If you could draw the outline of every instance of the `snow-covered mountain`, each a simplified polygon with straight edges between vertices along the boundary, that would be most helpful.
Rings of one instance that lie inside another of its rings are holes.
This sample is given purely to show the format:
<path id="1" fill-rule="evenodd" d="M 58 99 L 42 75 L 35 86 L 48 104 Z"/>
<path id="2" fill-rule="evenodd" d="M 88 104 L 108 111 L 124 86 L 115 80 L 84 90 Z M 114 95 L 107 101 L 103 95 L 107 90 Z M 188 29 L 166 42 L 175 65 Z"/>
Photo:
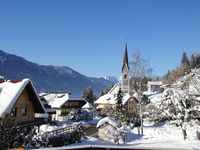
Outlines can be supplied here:
<path id="1" fill-rule="evenodd" d="M 101 77 L 103 78 L 110 81 L 115 82 L 115 83 L 119 81 L 118 80 L 116 77 L 112 76 L 103 76 L 105 77 Z"/>
<path id="2" fill-rule="evenodd" d="M 7 79 L 17 79 L 30 78 L 32 81 L 38 92 L 61 92 L 66 91 L 71 92 L 73 97 L 80 96 L 82 93 L 83 89 L 89 86 L 91 86 L 96 94 L 98 94 L 104 89 L 116 83 L 116 80 L 114 80 L 110 78 L 103 78 L 105 77 L 99 78 L 89 77 L 85 76 L 74 70 L 68 67 L 64 66 L 47 66 L 41 65 L 28 61 L 25 59 L 21 57 L 14 55 L 6 53 L 5 52 L 0 50 L 0 75 L 5 77 Z"/>

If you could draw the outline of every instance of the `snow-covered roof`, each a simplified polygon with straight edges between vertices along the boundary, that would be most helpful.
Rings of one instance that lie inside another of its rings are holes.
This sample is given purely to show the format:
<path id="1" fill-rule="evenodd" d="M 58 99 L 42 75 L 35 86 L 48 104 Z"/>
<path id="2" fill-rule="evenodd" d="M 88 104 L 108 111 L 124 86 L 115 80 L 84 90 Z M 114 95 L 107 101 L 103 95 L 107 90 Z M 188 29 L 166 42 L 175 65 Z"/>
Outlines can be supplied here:
<path id="1" fill-rule="evenodd" d="M 125 93 L 123 97 L 122 103 L 123 105 L 126 104 L 127 101 L 129 100 L 130 96 L 128 93 Z"/>
<path id="2" fill-rule="evenodd" d="M 94 102 L 96 103 L 94 104 L 110 104 L 115 105 L 117 101 L 117 95 L 115 94 L 106 94 L 102 96 Z M 125 103 L 126 105 L 126 103 L 130 98 L 131 96 L 127 93 L 126 92 L 123 96 L 122 102 L 124 106 Z"/>
<path id="3" fill-rule="evenodd" d="M 156 93 L 158 92 L 145 91 L 144 90 L 143 95 L 144 95 L 148 97 L 152 95 L 158 94 Z"/>
<path id="4" fill-rule="evenodd" d="M 163 85 L 163 82 L 162 81 L 148 81 L 148 83 L 146 84 L 151 85 L 161 85 L 159 86 Z"/>
<path id="5" fill-rule="evenodd" d="M 69 97 L 69 93 L 41 93 L 40 96 L 44 98 L 47 102 L 50 106 L 51 105 L 52 108 L 60 108 L 68 101 L 85 101 L 84 99 L 78 98 L 71 98 Z"/>
<path id="6" fill-rule="evenodd" d="M 93 109 L 95 107 L 93 105 L 88 102 L 86 104 L 82 106 L 82 109 Z"/>
<path id="7" fill-rule="evenodd" d="M 24 79 L 20 81 L 14 81 L 16 82 L 10 81 L 6 81 L 2 80 L 0 83 L 0 117 L 4 117 L 7 113 L 11 113 L 10 112 L 20 95 L 24 89 L 28 84 L 29 82 L 32 85 L 31 81 L 29 79 Z M 43 110 L 45 110 L 41 102 L 40 103 L 43 108 Z M 33 88 L 34 90 L 34 87 L 32 86 Z M 39 101 L 39 98 L 38 99 Z"/>
<path id="8" fill-rule="evenodd" d="M 116 99 L 117 99 L 116 95 L 112 94 L 106 94 L 102 96 L 95 101 L 95 104 L 114 104 L 112 105 L 116 104 Z"/>
<path id="9" fill-rule="evenodd" d="M 6 114 L 10 112 L 21 93 L 25 87 L 29 82 L 31 80 L 25 79 L 20 82 L 15 83 L 8 81 L 7 81 L 0 83 L 0 117 L 2 117 Z"/>
<path id="10" fill-rule="evenodd" d="M 162 99 L 163 94 L 161 93 L 157 93 L 159 94 L 155 94 L 151 96 L 149 96 L 149 100 L 152 101 L 150 102 L 156 105 L 160 103 Z"/>
<path id="11" fill-rule="evenodd" d="M 139 96 L 137 92 L 136 91 L 133 95 L 133 98 L 134 96 L 137 100 Z"/>
<path id="12" fill-rule="evenodd" d="M 47 95 L 52 98 L 48 101 L 49 100 L 47 100 L 49 104 L 49 106 L 50 104 L 52 108 L 60 108 L 64 103 L 68 101 L 69 97 L 69 94 L 67 93 L 63 93 L 65 94 L 57 94 L 55 95 L 51 94 Z"/>
<path id="13" fill-rule="evenodd" d="M 0 80 L 4 80 L 6 78 L 4 76 L 0 75 Z"/>
<path id="14" fill-rule="evenodd" d="M 110 117 L 106 117 L 102 119 L 98 122 L 96 127 L 98 128 L 102 126 L 103 125 L 107 124 L 107 123 L 113 126 L 113 127 L 117 127 L 117 122 L 114 118 Z"/>
<path id="15" fill-rule="evenodd" d="M 116 83 L 110 90 L 107 94 L 117 94 L 117 93 L 119 90 L 119 83 Z"/>

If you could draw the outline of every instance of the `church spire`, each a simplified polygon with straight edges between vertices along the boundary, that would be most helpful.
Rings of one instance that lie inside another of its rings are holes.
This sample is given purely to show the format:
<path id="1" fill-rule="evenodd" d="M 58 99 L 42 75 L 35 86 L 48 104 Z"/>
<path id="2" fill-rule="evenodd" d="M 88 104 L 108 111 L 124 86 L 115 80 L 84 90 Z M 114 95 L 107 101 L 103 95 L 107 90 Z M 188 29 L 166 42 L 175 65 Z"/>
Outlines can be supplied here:
<path id="1" fill-rule="evenodd" d="M 129 66 L 128 55 L 127 48 L 127 44 L 126 42 L 125 49 L 123 63 L 122 67 L 121 80 L 121 89 L 123 93 L 130 93 L 130 88 L 129 83 L 130 85 L 130 78 L 129 74 L 130 74 Z"/>
<path id="2" fill-rule="evenodd" d="M 129 66 L 128 55 L 127 48 L 127 44 L 126 42 L 125 49 L 124 56 L 122 68 L 122 73 L 125 68 L 126 66 L 129 72 Z"/>

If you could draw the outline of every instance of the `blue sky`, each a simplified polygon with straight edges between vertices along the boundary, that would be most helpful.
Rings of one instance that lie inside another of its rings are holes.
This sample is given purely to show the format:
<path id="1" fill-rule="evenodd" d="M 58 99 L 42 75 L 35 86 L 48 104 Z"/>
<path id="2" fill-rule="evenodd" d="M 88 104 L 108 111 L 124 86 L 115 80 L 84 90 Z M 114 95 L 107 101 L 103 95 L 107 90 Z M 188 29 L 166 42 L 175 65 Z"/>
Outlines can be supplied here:
<path id="1" fill-rule="evenodd" d="M 135 50 L 139 49 L 144 57 L 149 59 L 155 75 L 163 75 L 169 70 L 176 68 L 179 64 L 182 53 L 184 50 L 189 56 L 193 53 L 199 53 L 200 47 L 200 1 L 196 0 L 28 0 L 0 0 L 0 49 L 6 52 L 16 54 L 36 63 L 46 65 L 60 65 L 68 66 L 76 70 L 85 75 L 92 76 L 101 76 L 110 75 L 118 77 L 120 74 L 125 44 L 127 40 L 128 46 L 129 60 L 132 60 L 132 56 Z"/>

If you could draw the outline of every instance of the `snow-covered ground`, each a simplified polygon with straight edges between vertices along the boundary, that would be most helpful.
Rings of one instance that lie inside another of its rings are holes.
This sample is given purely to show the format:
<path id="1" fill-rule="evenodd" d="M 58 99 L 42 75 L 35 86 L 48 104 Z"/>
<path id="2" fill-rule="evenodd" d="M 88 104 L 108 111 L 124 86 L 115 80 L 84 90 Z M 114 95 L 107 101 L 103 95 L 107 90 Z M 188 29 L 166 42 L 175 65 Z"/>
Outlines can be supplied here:
<path id="1" fill-rule="evenodd" d="M 118 148 L 116 147 L 123 148 L 127 148 L 127 149 L 131 148 L 135 148 L 156 149 L 191 149 L 200 150 L 200 142 L 195 135 L 196 129 L 196 127 L 190 126 L 187 127 L 188 139 L 183 141 L 183 137 L 182 132 L 180 128 L 175 126 L 176 125 L 171 125 L 167 123 L 162 123 L 155 125 L 153 125 L 145 121 L 144 126 L 144 135 L 138 135 L 138 131 L 135 127 L 131 132 L 126 135 L 126 144 L 125 144 L 121 141 L 119 146 L 117 146 L 117 144 L 109 142 L 110 141 L 103 141 L 93 137 L 88 137 L 88 139 L 86 140 L 82 140 L 81 143 L 80 143 L 69 145 L 65 147 L 55 148 L 51 148 L 51 150 L 54 149 L 71 149 L 76 148 L 91 147 Z"/>
<path id="2" fill-rule="evenodd" d="M 195 127 L 191 127 L 191 128 L 187 130 L 188 134 L 188 138 L 189 139 L 185 140 L 183 138 L 182 132 L 180 128 L 175 126 L 176 125 L 171 125 L 166 123 L 166 124 L 153 125 L 149 124 L 145 124 L 144 127 L 144 135 L 142 136 L 138 136 L 137 133 L 137 129 L 132 130 L 132 132 L 130 133 L 128 133 L 126 141 L 127 141 L 127 144 L 131 144 L 136 145 L 140 147 L 149 148 L 169 148 L 174 149 L 172 148 L 181 149 L 192 149 L 197 148 L 195 149 L 200 149 L 200 142 L 195 135 Z"/>

